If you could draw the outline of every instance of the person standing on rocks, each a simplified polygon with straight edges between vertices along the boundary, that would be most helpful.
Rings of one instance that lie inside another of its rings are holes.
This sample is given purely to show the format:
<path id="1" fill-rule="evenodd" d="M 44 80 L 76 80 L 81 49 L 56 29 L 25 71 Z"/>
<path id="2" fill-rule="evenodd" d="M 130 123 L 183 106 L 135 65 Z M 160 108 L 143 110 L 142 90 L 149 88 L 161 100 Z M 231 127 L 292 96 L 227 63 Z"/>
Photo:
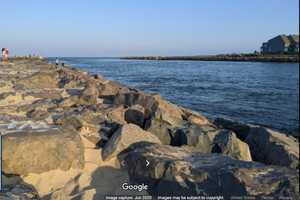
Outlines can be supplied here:
<path id="1" fill-rule="evenodd" d="M 6 48 L 2 48 L 2 59 L 3 61 L 8 60 L 9 52 L 10 51 Z"/>
<path id="2" fill-rule="evenodd" d="M 56 66 L 60 65 L 59 64 L 59 59 L 57 57 L 55 61 Z"/>

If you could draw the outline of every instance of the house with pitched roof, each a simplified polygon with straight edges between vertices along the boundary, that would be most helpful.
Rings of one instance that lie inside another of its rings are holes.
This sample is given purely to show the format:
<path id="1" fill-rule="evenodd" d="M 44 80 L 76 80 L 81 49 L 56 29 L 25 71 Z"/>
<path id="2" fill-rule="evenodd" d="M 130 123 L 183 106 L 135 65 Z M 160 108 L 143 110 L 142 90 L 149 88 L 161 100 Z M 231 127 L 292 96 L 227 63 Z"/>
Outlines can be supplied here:
<path id="1" fill-rule="evenodd" d="M 263 53 L 299 53 L 299 35 L 280 35 L 273 38 L 262 44 L 261 51 Z"/>

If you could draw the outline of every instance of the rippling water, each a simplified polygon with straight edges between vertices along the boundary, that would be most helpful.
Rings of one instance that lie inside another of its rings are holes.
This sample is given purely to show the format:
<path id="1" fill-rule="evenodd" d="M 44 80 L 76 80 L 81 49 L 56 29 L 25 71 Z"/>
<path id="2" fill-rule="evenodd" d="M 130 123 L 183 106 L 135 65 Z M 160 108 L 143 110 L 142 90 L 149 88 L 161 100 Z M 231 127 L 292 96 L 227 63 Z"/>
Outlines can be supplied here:
<path id="1" fill-rule="evenodd" d="M 63 58 L 62 60 L 68 64 L 88 71 L 92 73 L 99 73 L 108 79 L 118 81 L 126 85 L 132 86 L 148 92 L 157 92 L 170 101 L 180 105 L 200 112 L 210 118 L 223 117 L 250 123 L 260 124 L 284 131 L 293 132 L 298 130 L 299 118 L 299 65 L 291 63 L 270 63 L 248 62 L 225 62 L 203 61 L 147 61 L 93 58 Z"/>

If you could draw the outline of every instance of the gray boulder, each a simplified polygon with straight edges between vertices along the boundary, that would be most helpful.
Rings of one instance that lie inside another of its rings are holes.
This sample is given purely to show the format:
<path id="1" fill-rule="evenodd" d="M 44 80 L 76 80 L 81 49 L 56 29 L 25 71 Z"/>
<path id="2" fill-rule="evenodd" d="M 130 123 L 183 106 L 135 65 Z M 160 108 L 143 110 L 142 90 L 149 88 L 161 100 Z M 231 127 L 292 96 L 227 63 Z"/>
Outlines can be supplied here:
<path id="1" fill-rule="evenodd" d="M 185 115 L 182 109 L 175 105 L 162 99 L 159 95 L 151 95 L 138 91 L 132 90 L 129 92 L 120 92 L 113 96 L 111 101 L 115 105 L 121 105 L 130 107 L 125 114 L 125 119 L 127 122 L 136 124 L 155 135 L 165 144 L 171 144 L 172 138 L 170 134 L 175 129 L 182 126 L 183 122 L 183 115 Z"/>
<path id="2" fill-rule="evenodd" d="M 145 108 L 140 105 L 134 105 L 132 106 L 126 110 L 125 115 L 125 121 L 128 123 L 132 123 L 137 125 L 142 128 L 144 128 L 144 124 L 146 116 L 145 115 Z"/>
<path id="3" fill-rule="evenodd" d="M 218 153 L 226 155 L 239 160 L 252 161 L 250 151 L 248 145 L 237 138 L 234 132 L 227 130 L 218 130 L 210 126 L 206 126 L 190 125 L 183 129 L 178 129 L 173 136 L 173 140 L 172 146 L 185 146 L 195 150 L 199 152 L 206 153 Z"/>
<path id="4" fill-rule="evenodd" d="M 252 157 L 253 160 L 267 164 L 276 165 L 287 166 L 293 168 L 299 168 L 299 143 L 297 139 L 291 136 L 287 136 L 286 134 L 277 132 L 267 128 L 248 124 L 244 124 L 239 122 L 235 122 L 230 120 L 219 118 L 214 121 L 214 123 L 217 127 L 226 129 L 234 131 L 236 133 L 237 137 L 244 141 L 249 145 Z"/>
<path id="5" fill-rule="evenodd" d="M 299 143 L 296 139 L 291 136 L 289 137 L 281 133 L 271 130 L 267 128 L 261 127 L 252 127 L 246 140 L 246 141 L 250 147 L 251 153 L 253 157 L 253 160 L 272 165 L 278 165 L 285 166 L 297 169 L 299 169 Z"/>
<path id="6" fill-rule="evenodd" d="M 3 200 L 36 200 L 40 199 L 37 191 L 32 187 L 26 184 L 22 183 L 18 183 L 18 184 L 10 186 L 7 186 L 5 185 L 0 192 L 0 199 Z"/>
<path id="7" fill-rule="evenodd" d="M 172 145 L 175 146 L 182 146 L 184 145 L 192 147 L 203 153 L 210 153 L 211 151 L 212 146 L 212 142 L 214 135 L 211 138 L 210 135 L 214 133 L 212 131 L 210 134 L 210 131 L 207 127 L 203 127 L 196 125 L 191 124 L 193 125 L 188 125 L 183 128 L 178 129 L 173 135 L 172 133 Z M 215 129 L 210 130 L 213 131 L 215 131 Z"/>
<path id="8" fill-rule="evenodd" d="M 236 133 L 237 137 L 243 141 L 247 138 L 248 135 L 251 128 L 251 125 L 245 124 L 240 122 L 234 121 L 227 119 L 222 118 L 218 118 L 214 120 L 213 124 L 217 126 L 218 128 L 222 129 L 226 129 L 231 130 Z"/>
<path id="9" fill-rule="evenodd" d="M 233 196 L 252 196 L 258 198 L 265 196 L 271 196 L 275 198 L 284 197 L 295 199 L 299 199 L 299 175 L 296 170 L 283 167 L 267 166 L 263 164 L 252 162 L 239 161 L 223 155 L 217 154 L 209 154 L 195 153 L 185 149 L 166 145 L 152 144 L 142 142 L 133 145 L 121 154 L 119 156 L 120 161 L 125 159 L 125 166 L 127 169 L 132 183 L 140 184 L 145 183 L 151 189 L 147 191 L 152 195 L 186 195 L 221 196 L 225 199 L 229 199 Z"/>
<path id="10" fill-rule="evenodd" d="M 184 115 L 183 111 L 177 106 L 162 99 L 159 95 L 153 96 L 155 103 L 145 111 L 149 110 L 150 116 L 145 122 L 145 129 L 150 132 L 157 136 L 161 141 L 164 144 L 173 144 L 173 133 L 178 129 L 184 126 L 185 122 L 182 116 Z"/>
<path id="11" fill-rule="evenodd" d="M 114 105 L 119 105 L 132 106 L 137 104 L 142 106 L 146 108 L 150 108 L 156 103 L 154 98 L 150 95 L 144 93 L 140 91 L 138 91 L 132 90 L 134 91 L 126 92 L 119 92 L 115 95 L 114 95 L 112 100 Z"/>

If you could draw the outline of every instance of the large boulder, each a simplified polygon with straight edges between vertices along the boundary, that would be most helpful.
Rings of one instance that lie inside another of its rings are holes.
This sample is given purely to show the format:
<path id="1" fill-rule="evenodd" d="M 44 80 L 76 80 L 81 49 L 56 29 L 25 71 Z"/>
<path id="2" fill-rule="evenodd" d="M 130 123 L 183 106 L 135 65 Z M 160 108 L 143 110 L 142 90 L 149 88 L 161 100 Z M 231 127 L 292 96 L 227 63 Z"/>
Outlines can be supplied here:
<path id="1" fill-rule="evenodd" d="M 119 93 L 113 97 L 113 103 L 116 105 L 122 105 L 130 107 L 125 114 L 125 121 L 136 124 L 140 126 L 144 129 L 152 133 L 158 137 L 164 144 L 171 144 L 171 132 L 175 129 L 182 126 L 183 122 L 183 117 L 184 113 L 181 108 L 163 99 L 158 95 L 152 95 L 146 94 L 142 92 L 131 90 L 133 91 L 123 93 Z"/>
<path id="2" fill-rule="evenodd" d="M 239 138 L 243 141 L 246 139 L 252 126 L 248 124 L 245 124 L 240 122 L 234 121 L 228 119 L 220 118 L 216 118 L 213 123 L 219 128 L 222 129 L 226 129 L 231 130 L 236 133 L 238 138 Z"/>
<path id="3" fill-rule="evenodd" d="M 230 156 L 233 158 L 241 160 L 252 161 L 250 151 L 248 145 L 236 137 L 235 133 L 231 131 L 227 130 L 218 130 L 213 127 L 208 125 L 200 126 L 192 124 L 185 127 L 177 130 L 173 135 L 171 144 L 174 146 L 186 146 L 199 152 L 206 153 L 218 153 Z"/>
<path id="4" fill-rule="evenodd" d="M 77 106 L 80 102 L 79 100 L 79 96 L 74 96 L 76 95 L 72 96 L 60 99 L 60 100 L 58 104 L 59 107 L 64 109 L 73 107 Z"/>
<path id="5" fill-rule="evenodd" d="M 0 105 L 3 109 L 3 107 L 7 107 L 12 106 L 16 108 L 18 106 L 27 105 L 25 104 L 30 104 L 37 100 L 38 99 L 32 96 L 23 94 L 24 93 L 17 92 L 15 93 L 10 93 L 6 95 L 1 99 L 0 100 Z"/>
<path id="6" fill-rule="evenodd" d="M 60 82 L 59 83 L 60 88 L 80 88 L 86 85 L 87 81 L 92 77 L 87 76 L 89 75 L 85 73 L 84 72 L 74 68 L 63 67 L 65 68 L 61 68 L 58 70 L 57 71 L 59 75 Z"/>
<path id="7" fill-rule="evenodd" d="M 110 81 L 106 80 L 107 81 L 103 81 L 102 84 L 100 84 L 98 88 L 100 97 L 103 98 L 105 103 L 115 104 L 119 105 L 122 104 L 122 105 L 124 104 L 123 99 L 124 101 L 124 95 L 128 93 L 132 93 L 130 91 L 131 89 L 119 83 L 114 81 Z"/>
<path id="8" fill-rule="evenodd" d="M 19 183 L 17 184 L 8 186 L 6 185 L 2 186 L 2 191 L 0 191 L 0 199 L 3 200 L 36 200 L 40 199 L 38 193 L 33 187 L 23 183 Z"/>
<path id="9" fill-rule="evenodd" d="M 89 83 L 88 81 L 85 87 L 81 93 L 79 97 L 79 103 L 85 105 L 94 105 L 98 103 L 98 99 L 99 93 L 97 86 L 94 82 L 90 81 Z"/>
<path id="10" fill-rule="evenodd" d="M 51 72 L 44 72 L 40 71 L 40 72 L 35 73 L 32 75 L 24 78 L 17 81 L 17 85 L 18 87 L 20 86 L 24 88 L 31 89 L 37 89 L 54 88 L 58 88 L 59 84 L 58 75 L 56 72 L 49 71 Z"/>
<path id="11" fill-rule="evenodd" d="M 126 110 L 125 115 L 125 119 L 127 123 L 132 123 L 137 125 L 142 128 L 144 128 L 145 119 L 148 117 L 145 114 L 145 108 L 140 105 L 134 105 L 132 106 Z"/>
<path id="12" fill-rule="evenodd" d="M 176 130 L 174 134 L 172 134 L 172 143 L 170 143 L 174 146 L 182 146 L 184 145 L 192 147 L 203 153 L 210 153 L 212 148 L 212 142 L 214 135 L 211 138 L 210 135 L 214 134 L 215 129 L 208 129 L 208 127 L 203 127 L 196 125 L 191 124 L 193 125 L 188 125 L 182 128 Z"/>
<path id="13" fill-rule="evenodd" d="M 227 130 L 220 130 L 216 135 L 213 141 L 211 152 L 214 153 L 221 153 L 225 155 L 227 155 L 235 159 L 247 161 L 252 161 L 252 159 L 249 147 L 247 144 L 237 138 L 234 132 Z"/>
<path id="14" fill-rule="evenodd" d="M 158 137 L 163 144 L 172 144 L 173 139 L 172 138 L 172 134 L 176 129 L 180 127 L 179 125 L 171 124 L 159 118 L 155 118 L 155 117 L 150 120 L 147 120 L 145 126 L 146 127 L 145 129 Z"/>
<path id="15" fill-rule="evenodd" d="M 144 107 L 146 115 L 152 115 L 158 110 L 170 118 L 175 118 L 182 119 L 183 111 L 177 106 L 176 105 L 164 100 L 158 95 L 152 95 L 146 94 L 140 91 L 134 90 L 133 89 L 129 92 L 120 92 L 116 94 L 113 98 L 113 104 L 118 105 L 123 105 L 128 106 L 139 105 L 143 107 Z"/>
<path id="16" fill-rule="evenodd" d="M 233 196 L 250 196 L 260 198 L 264 196 L 271 196 L 275 198 L 284 197 L 292 199 L 299 199 L 299 175 L 296 170 L 283 167 L 267 166 L 263 164 L 252 162 L 239 161 L 223 155 L 217 154 L 210 154 L 194 153 L 188 150 L 176 147 L 172 147 L 167 145 L 151 144 L 142 142 L 133 145 L 121 154 L 119 156 L 120 161 L 125 160 L 125 166 L 127 169 L 130 177 L 130 181 L 135 184 L 146 184 L 151 188 L 147 191 L 152 195 L 156 196 L 169 195 L 184 195 L 189 196 L 193 195 L 210 196 L 220 196 L 225 199 L 229 199 Z"/>
<path id="17" fill-rule="evenodd" d="M 249 145 L 252 157 L 253 160 L 267 164 L 286 166 L 294 168 L 299 168 L 299 147 L 298 149 L 299 142 L 295 138 L 291 136 L 287 136 L 286 134 L 277 132 L 270 129 L 264 127 L 247 124 L 242 123 L 220 118 L 219 118 L 214 121 L 214 124 L 219 128 L 224 128 L 232 131 L 236 133 L 237 137 L 244 141 Z"/>
<path id="18" fill-rule="evenodd" d="M 59 90 L 55 88 L 53 88 L 53 91 L 52 88 L 48 88 L 42 89 L 43 88 L 38 88 L 38 90 L 31 90 L 26 92 L 28 92 L 27 94 L 36 98 L 45 99 L 58 99 L 62 98 L 62 91 Z M 56 86 L 52 86 L 54 87 Z"/>
<path id="19" fill-rule="evenodd" d="M 94 147 L 95 148 L 102 147 L 106 144 L 113 134 L 120 126 L 118 123 L 105 121 L 105 122 L 102 123 L 98 125 L 91 124 L 84 122 L 79 130 L 81 136 L 88 140 Z"/>
<path id="20" fill-rule="evenodd" d="M 252 127 L 246 140 L 246 141 L 250 147 L 251 152 L 253 160 L 261 162 L 266 164 L 286 166 L 299 169 L 299 142 L 294 138 L 290 136 L 290 137 L 281 133 L 271 130 L 267 128 L 261 127 Z"/>
<path id="21" fill-rule="evenodd" d="M 45 98 L 46 99 L 40 99 L 36 100 L 33 102 L 29 104 L 21 105 L 18 106 L 17 109 L 20 112 L 26 112 L 29 118 L 30 117 L 34 117 L 35 114 L 32 114 L 36 111 L 38 112 L 42 110 L 42 111 L 46 111 L 57 108 L 57 106 L 53 100 Z"/>
<path id="22" fill-rule="evenodd" d="M 147 110 L 151 113 L 150 116 L 145 122 L 144 128 L 148 131 L 154 134 L 161 140 L 163 144 L 172 144 L 173 136 L 172 137 L 173 132 L 180 128 L 184 126 L 183 113 L 183 111 L 177 106 L 164 100 L 160 97 L 160 96 L 157 95 L 153 96 L 155 103 L 149 108 L 145 110 Z"/>
<path id="23" fill-rule="evenodd" d="M 64 127 L 73 128 L 76 130 L 79 130 L 83 125 L 83 123 L 80 117 L 81 116 L 76 115 L 72 113 L 66 114 L 65 112 L 64 114 L 59 116 L 54 119 L 54 123 L 57 125 Z"/>
<path id="24" fill-rule="evenodd" d="M 125 116 L 126 108 L 123 107 L 125 106 L 119 106 L 115 107 L 112 107 L 108 109 L 106 109 L 105 114 L 106 112 L 107 120 L 108 120 L 112 122 L 115 122 L 121 124 L 125 124 L 127 123 L 125 119 Z"/>
<path id="25" fill-rule="evenodd" d="M 158 104 L 154 97 L 152 95 L 146 94 L 140 91 L 132 89 L 126 89 L 130 91 L 120 91 L 116 94 L 112 96 L 111 97 L 111 102 L 115 105 L 122 105 L 128 107 L 136 105 L 140 105 L 140 106 L 144 107 L 145 111 L 146 114 L 149 115 L 153 113 L 157 108 L 157 104 Z M 118 89 L 121 90 L 121 88 Z"/>
<path id="26" fill-rule="evenodd" d="M 150 133 L 145 131 L 139 127 L 133 124 L 125 124 L 116 131 L 105 145 L 102 152 L 102 156 L 104 160 L 108 160 L 114 157 L 115 157 L 121 152 L 131 145 L 138 142 L 144 141 L 156 143 L 160 143 L 160 140 L 154 135 Z"/>
<path id="27" fill-rule="evenodd" d="M 71 168 L 79 168 L 83 167 L 84 158 L 82 142 L 80 136 L 76 132 L 71 129 L 48 129 L 44 130 L 31 130 L 9 133 L 3 136 L 3 146 L 2 150 L 3 158 L 2 162 L 3 166 L 2 170 L 7 174 L 24 175 L 31 173 L 40 173 L 55 169 L 68 170 Z"/>
<path id="28" fill-rule="evenodd" d="M 207 118 L 203 116 L 199 113 L 188 109 L 182 108 L 183 113 L 184 113 L 183 117 L 190 123 L 195 124 L 199 126 L 207 125 L 211 124 Z"/>
<path id="29" fill-rule="evenodd" d="M 157 109 L 154 111 L 161 111 L 161 113 L 160 113 L 164 120 L 169 121 L 173 121 L 173 120 L 177 121 L 178 120 L 182 120 L 184 115 L 184 112 L 178 106 L 167 101 L 163 99 L 162 98 L 160 95 L 153 95 L 153 97 L 157 103 Z"/>
<path id="30" fill-rule="evenodd" d="M 34 120 L 42 120 L 47 118 L 50 114 L 47 110 L 47 109 L 42 108 L 38 109 L 37 108 L 35 109 L 30 111 L 26 114 L 28 118 L 30 118 Z"/>

